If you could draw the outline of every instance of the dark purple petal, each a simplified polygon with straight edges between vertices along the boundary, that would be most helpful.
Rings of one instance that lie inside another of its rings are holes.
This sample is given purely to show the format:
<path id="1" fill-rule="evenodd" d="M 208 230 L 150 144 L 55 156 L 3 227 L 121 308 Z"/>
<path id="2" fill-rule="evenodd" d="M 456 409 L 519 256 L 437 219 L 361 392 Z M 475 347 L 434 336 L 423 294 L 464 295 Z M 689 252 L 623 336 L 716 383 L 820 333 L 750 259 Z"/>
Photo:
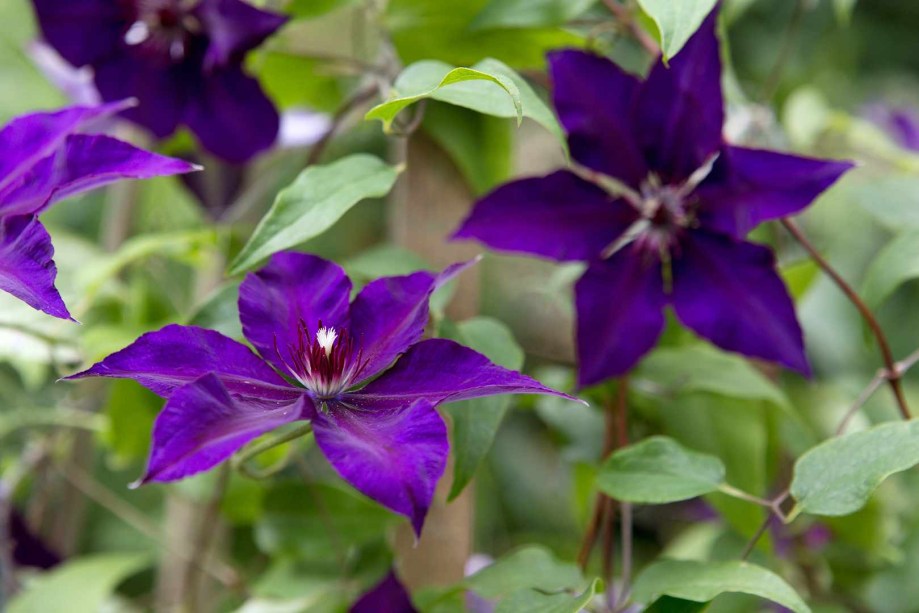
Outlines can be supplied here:
<path id="1" fill-rule="evenodd" d="M 603 190 L 568 171 L 559 171 L 544 177 L 524 179 L 505 184 L 481 199 L 453 238 L 474 238 L 495 249 L 533 254 L 561 261 L 593 259 L 616 240 L 638 218 L 635 210 L 620 199 L 615 199 Z"/>
<path id="2" fill-rule="evenodd" d="M 568 136 L 568 143 L 573 158 L 583 165 L 618 179 L 636 188 L 647 174 L 647 168 L 630 126 L 630 117 L 640 86 L 638 79 L 626 73 L 609 59 L 577 50 L 565 50 L 548 54 L 549 73 L 553 84 L 553 99 L 560 121 Z"/>
<path id="3" fill-rule="evenodd" d="M 167 397 L 177 389 L 207 374 L 215 373 L 231 394 L 249 396 L 279 401 L 291 400 L 301 395 L 301 391 L 291 386 L 246 346 L 215 331 L 194 327 L 174 324 L 143 335 L 128 347 L 109 356 L 89 369 L 71 376 L 67 380 L 95 377 L 129 378 L 138 382 L 160 396 Z"/>
<path id="4" fill-rule="evenodd" d="M 74 66 L 81 66 L 95 63 L 106 57 L 122 51 L 124 33 L 129 23 L 130 11 L 126 10 L 125 3 L 113 0 L 32 0 L 40 29 L 45 40 L 56 49 L 61 56 Z"/>
<path id="5" fill-rule="evenodd" d="M 854 166 L 848 162 L 816 159 L 770 151 L 727 146 L 722 149 L 709 176 L 695 192 L 699 199 L 699 218 L 703 227 L 731 234 L 737 238 L 743 238 L 749 231 L 762 222 L 794 214 L 805 208 L 819 195 Z"/>
<path id="6" fill-rule="evenodd" d="M 36 217 L 30 215 L 20 216 L 0 217 L 0 290 L 10 293 L 34 308 L 58 318 L 71 319 L 70 315 L 54 285 L 57 271 L 53 259 L 54 252 L 50 237 Z"/>
<path id="7" fill-rule="evenodd" d="M 545 394 L 571 398 L 566 395 L 551 389 L 531 378 L 519 373 L 496 365 L 483 355 L 448 339 L 429 339 L 412 346 L 396 363 L 392 368 L 363 388 L 342 397 L 344 401 L 369 411 L 404 406 L 418 399 L 423 399 L 433 404 L 501 394 Z"/>
<path id="8" fill-rule="evenodd" d="M 32 530 L 23 515 L 14 507 L 9 514 L 9 541 L 7 541 L 11 547 L 12 560 L 18 566 L 25 566 L 44 569 L 46 570 L 54 567 L 61 563 L 62 557 L 50 547 L 41 536 Z"/>
<path id="9" fill-rule="evenodd" d="M 715 33 L 718 7 L 716 6 L 697 31 L 668 66 L 659 62 L 654 66 L 642 88 L 633 113 L 633 130 L 651 170 L 659 175 L 665 184 L 677 183 L 686 179 L 721 147 L 724 116 L 721 82 L 721 65 L 718 40 Z"/>
<path id="10" fill-rule="evenodd" d="M 207 470 L 227 459 L 237 450 L 255 438 L 280 426 L 313 415 L 312 401 L 304 394 L 283 402 L 231 396 L 217 374 L 207 374 L 175 390 L 154 424 L 151 452 L 146 472 L 140 483 L 178 480 Z"/>
<path id="11" fill-rule="evenodd" d="M 37 214 L 56 201 L 124 179 L 141 179 L 185 173 L 195 171 L 196 167 L 184 161 L 155 154 L 135 147 L 127 143 L 105 136 L 72 135 L 52 154 L 39 162 L 9 190 L 2 194 L 0 209 L 4 214 Z"/>
<path id="12" fill-rule="evenodd" d="M 55 151 L 69 135 L 92 126 L 92 124 L 126 108 L 126 101 L 97 106 L 75 106 L 52 112 L 43 112 L 26 115 L 15 118 L 0 131 L 0 194 L 7 192 L 15 184 L 38 162 Z"/>
<path id="13" fill-rule="evenodd" d="M 749 356 L 777 362 L 808 376 L 810 370 L 804 350 L 803 335 L 795 315 L 794 304 L 775 268 L 775 259 L 771 250 L 762 246 L 735 240 L 727 236 L 701 231 L 689 231 L 681 240 L 673 259 L 673 304 L 678 318 L 688 327 L 721 348 Z"/>
<path id="14" fill-rule="evenodd" d="M 194 12 L 209 37 L 209 44 L 204 61 L 205 70 L 210 70 L 216 67 L 225 65 L 232 60 L 239 61 L 246 52 L 258 46 L 283 25 L 287 20 L 286 16 L 262 10 L 240 0 L 204 0 L 195 7 Z"/>
<path id="15" fill-rule="evenodd" d="M 200 79 L 200 75 L 189 71 L 184 65 L 161 66 L 129 53 L 120 53 L 94 66 L 95 84 L 104 100 L 116 100 L 133 97 L 139 100 L 138 106 L 126 110 L 122 114 L 125 118 L 146 128 L 160 139 L 172 134 L 183 119 L 190 90 Z"/>
<path id="16" fill-rule="evenodd" d="M 334 401 L 326 404 L 326 409 L 317 411 L 312 423 L 316 442 L 336 471 L 359 491 L 386 507 L 409 518 L 416 533 L 420 535 L 426 513 L 431 503 L 437 481 L 444 472 L 449 448 L 446 426 L 430 401 L 419 399 L 391 407 L 351 408 Z"/>
<path id="17" fill-rule="evenodd" d="M 429 316 L 429 299 L 433 292 L 473 264 L 475 260 L 452 265 L 439 274 L 424 271 L 402 276 L 380 278 L 367 284 L 356 297 L 350 308 L 350 333 L 361 349 L 362 367 L 356 375 L 358 381 L 373 376 L 391 364 L 396 357 L 422 338 Z"/>
<path id="18" fill-rule="evenodd" d="M 350 608 L 349 613 L 417 613 L 408 593 L 392 570 L 388 575 L 363 596 Z"/>
<path id="19" fill-rule="evenodd" d="M 577 335 L 577 348 L 579 363 L 579 385 L 584 386 L 596 384 L 608 378 L 625 374 L 654 346 L 662 332 L 665 322 L 663 311 L 667 301 L 664 291 L 660 261 L 656 255 L 633 243 L 622 248 L 608 259 L 592 263 L 576 285 Z"/>
<path id="20" fill-rule="evenodd" d="M 301 320 L 312 334 L 317 333 L 320 320 L 323 326 L 340 328 L 346 319 L 351 283 L 340 266 L 317 256 L 292 252 L 282 252 L 274 255 L 264 267 L 257 272 L 248 274 L 239 289 L 239 311 L 244 335 L 261 354 L 283 372 L 295 363 L 291 351 L 298 346 Z"/>
<path id="21" fill-rule="evenodd" d="M 185 122 L 198 138 L 205 149 L 217 156 L 231 162 L 244 162 L 275 143 L 279 129 L 280 119 L 277 111 L 256 80 L 244 74 L 239 66 L 229 66 L 204 76 L 199 88 L 191 98 L 186 109 Z"/>

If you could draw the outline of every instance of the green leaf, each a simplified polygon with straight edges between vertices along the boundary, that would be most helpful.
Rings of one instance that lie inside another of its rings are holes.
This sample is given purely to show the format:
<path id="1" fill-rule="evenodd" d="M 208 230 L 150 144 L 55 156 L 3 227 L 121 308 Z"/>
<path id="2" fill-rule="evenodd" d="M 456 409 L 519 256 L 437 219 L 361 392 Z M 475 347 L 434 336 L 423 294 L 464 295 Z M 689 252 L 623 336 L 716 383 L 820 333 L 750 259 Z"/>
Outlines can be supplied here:
<path id="1" fill-rule="evenodd" d="M 813 514 L 836 516 L 852 513 L 863 507 L 876 487 L 889 476 L 919 464 L 919 421 L 911 420 L 883 424 L 864 431 L 830 439 L 808 451 L 796 461 L 790 492 L 797 502 L 797 510 Z"/>
<path id="2" fill-rule="evenodd" d="M 718 0 L 638 0 L 639 5 L 651 18 L 657 27 L 662 50 L 665 59 L 673 58 L 682 48 L 689 39 L 693 35 L 716 4 Z"/>
<path id="3" fill-rule="evenodd" d="M 895 174 L 851 184 L 847 191 L 848 195 L 860 206 L 879 221 L 894 232 L 902 231 L 907 228 L 919 228 L 919 179 L 913 174 Z M 898 157 L 906 157 L 902 150 L 896 149 Z"/>
<path id="4" fill-rule="evenodd" d="M 295 18 L 301 19 L 306 18 L 312 18 L 353 3 L 356 0 L 292 0 L 285 8 L 286 12 Z"/>
<path id="5" fill-rule="evenodd" d="M 388 243 L 384 243 L 372 247 L 350 258 L 341 264 L 351 279 L 366 282 L 385 276 L 407 275 L 419 270 L 431 269 L 429 265 L 423 258 L 410 250 Z"/>
<path id="6" fill-rule="evenodd" d="M 502 116 L 506 111 L 506 102 L 508 98 L 512 104 L 518 123 L 523 119 L 523 110 L 519 90 L 514 82 L 503 74 L 493 74 L 472 68 L 453 68 L 443 62 L 428 60 L 409 65 L 397 78 L 393 87 L 393 98 L 370 109 L 364 118 L 369 120 L 376 119 L 383 121 L 385 131 L 389 132 L 393 121 L 400 111 L 420 100 L 431 98 L 449 102 L 457 99 L 466 103 L 461 105 L 485 113 Z M 456 92 L 442 91 L 446 88 L 463 84 L 458 98 Z"/>
<path id="7" fill-rule="evenodd" d="M 524 28 L 562 25 L 579 16 L 595 4 L 597 0 L 492 0 L 477 15 L 469 26 L 471 30 L 483 30 L 493 28 Z"/>
<path id="8" fill-rule="evenodd" d="M 643 613 L 700 613 L 708 608 L 711 603 L 705 602 L 697 602 L 665 596 L 663 596 L 648 606 Z"/>
<path id="9" fill-rule="evenodd" d="M 251 238 L 231 265 L 231 274 L 237 274 L 253 267 L 262 260 L 277 252 L 318 236 L 335 224 L 346 212 L 363 199 L 383 197 L 390 191 L 400 171 L 373 156 L 364 154 L 355 154 L 326 165 L 311 166 L 302 172 L 292 184 L 280 192 L 270 210 L 260 222 Z"/>
<path id="10" fill-rule="evenodd" d="M 919 230 L 910 230 L 900 234 L 883 248 L 872 262 L 866 274 L 862 290 L 862 296 L 871 308 L 876 308 L 883 304 L 898 287 L 911 280 L 919 278 Z"/>
<path id="11" fill-rule="evenodd" d="M 25 589 L 10 601 L 7 613 L 40 613 L 58 611 L 66 611 L 70 613 L 98 613 L 119 584 L 125 579 L 145 567 L 149 560 L 145 554 L 99 554 L 72 559 L 31 581 Z"/>
<path id="12" fill-rule="evenodd" d="M 797 613 L 810 613 L 810 608 L 782 578 L 767 569 L 743 561 L 711 562 L 664 560 L 650 565 L 637 578 L 633 587 L 633 598 L 639 602 L 651 602 L 662 596 L 666 596 L 699 602 L 707 602 L 724 593 L 744 593 L 758 596 L 779 604 Z"/>
<path id="13" fill-rule="evenodd" d="M 503 395 L 464 401 L 451 404 L 448 408 L 453 424 L 453 450 L 455 461 L 453 480 L 449 497 L 450 501 L 459 495 L 472 478 L 476 470 L 489 451 L 511 401 L 509 396 Z M 510 331 L 502 322 L 486 317 L 477 317 L 457 324 L 448 337 L 485 355 L 496 364 L 517 371 L 523 366 L 524 354 Z"/>
<path id="14" fill-rule="evenodd" d="M 597 478 L 597 486 L 605 493 L 616 499 L 635 503 L 656 504 L 685 500 L 716 491 L 724 483 L 726 470 L 722 462 L 716 457 L 688 450 L 672 439 L 662 436 L 654 436 L 616 452 L 604 463 Z"/>
<path id="15" fill-rule="evenodd" d="M 104 409 L 107 420 L 103 438 L 111 453 L 111 458 L 117 467 L 128 468 L 132 463 L 145 458 L 149 449 L 153 424 L 156 417 L 163 405 L 162 399 L 132 381 L 117 380 L 110 383 L 110 393 Z"/>
<path id="16" fill-rule="evenodd" d="M 488 599 L 496 599 L 504 597 L 521 590 L 534 589 L 549 593 L 579 588 L 583 581 L 580 570 L 572 563 L 558 561 L 548 550 L 540 546 L 529 546 L 517 550 L 469 577 L 464 582 L 467 588 Z"/>
<path id="17" fill-rule="evenodd" d="M 603 582 L 596 578 L 581 594 L 558 593 L 552 594 L 539 590 L 530 589 L 522 590 L 513 593 L 501 601 L 495 609 L 495 613 L 579 613 L 589 604 L 595 595 L 603 591 Z"/>

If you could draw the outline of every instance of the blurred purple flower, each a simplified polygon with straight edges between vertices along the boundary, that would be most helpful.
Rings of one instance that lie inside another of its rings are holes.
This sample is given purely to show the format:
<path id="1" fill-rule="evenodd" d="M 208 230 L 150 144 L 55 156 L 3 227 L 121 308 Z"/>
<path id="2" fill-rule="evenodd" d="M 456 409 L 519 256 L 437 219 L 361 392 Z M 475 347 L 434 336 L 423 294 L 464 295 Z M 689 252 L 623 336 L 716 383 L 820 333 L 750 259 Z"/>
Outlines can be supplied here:
<path id="1" fill-rule="evenodd" d="M 25 566 L 45 569 L 49 569 L 61 563 L 62 558 L 45 543 L 43 539 L 32 531 L 24 518 L 18 510 L 12 509 L 9 520 L 9 543 L 11 544 L 13 560 L 17 566 Z"/>
<path id="2" fill-rule="evenodd" d="M 141 101 L 138 107 L 124 111 L 124 115 L 161 138 L 172 134 L 179 125 L 187 125 L 206 150 L 228 161 L 242 162 L 274 144 L 278 133 L 279 119 L 277 111 L 256 80 L 243 71 L 244 56 L 285 24 L 286 17 L 259 9 L 241 0 L 32 0 L 44 39 L 75 67 L 92 66 L 96 86 L 105 101 L 134 97 Z"/>
<path id="3" fill-rule="evenodd" d="M 38 220 L 38 215 L 58 201 L 119 180 L 147 178 L 190 172 L 196 167 L 185 162 L 151 153 L 107 136 L 82 134 L 78 132 L 128 107 L 125 102 L 93 107 L 71 107 L 59 111 L 30 114 L 14 119 L 0 131 L 0 290 L 10 293 L 33 307 L 56 317 L 69 319 L 70 315 L 54 284 L 56 273 L 50 236 Z"/>
<path id="4" fill-rule="evenodd" d="M 580 172 L 562 170 L 541 178 L 520 179 L 500 187 L 480 201 L 454 236 L 477 239 L 496 249 L 533 254 L 560 261 L 585 261 L 590 264 L 576 286 L 577 337 L 580 385 L 589 385 L 629 371 L 656 343 L 664 327 L 664 308 L 670 304 L 683 324 L 721 348 L 780 363 L 805 374 L 810 372 L 793 303 L 775 269 L 774 255 L 768 248 L 743 240 L 749 231 L 762 222 L 800 212 L 852 165 L 727 145 L 721 136 L 724 117 L 718 40 L 715 33 L 716 8 L 669 66 L 658 61 L 644 82 L 622 70 L 610 60 L 581 51 L 565 50 L 548 55 L 555 106 Z"/>
<path id="5" fill-rule="evenodd" d="M 437 482 L 444 470 L 448 451 L 446 426 L 434 407 L 443 402 L 508 393 L 560 394 L 521 374 L 496 366 L 481 354 L 446 339 L 421 340 L 428 317 L 428 299 L 435 290 L 469 265 L 457 263 L 438 275 L 427 272 L 379 279 L 366 285 L 349 306 L 351 283 L 340 266 L 315 256 L 296 253 L 275 254 L 262 270 L 248 275 L 240 287 L 239 308 L 244 335 L 263 357 L 259 358 L 245 346 L 212 330 L 175 325 L 141 336 L 135 343 L 70 379 L 94 376 L 132 378 L 168 400 L 154 427 L 152 453 L 142 482 L 176 480 L 214 467 L 251 440 L 279 426 L 299 420 L 311 420 L 316 442 L 336 471 L 362 493 L 409 519 L 419 535 Z"/>
<path id="6" fill-rule="evenodd" d="M 914 151 L 919 151 L 919 110 L 907 107 L 896 107 L 881 102 L 877 102 L 866 106 L 863 112 L 864 116 L 883 130 L 902 147 Z"/>
<path id="7" fill-rule="evenodd" d="M 369 591 L 362 596 L 350 609 L 350 613 L 417 613 L 408 593 L 392 570 L 387 576 Z"/>

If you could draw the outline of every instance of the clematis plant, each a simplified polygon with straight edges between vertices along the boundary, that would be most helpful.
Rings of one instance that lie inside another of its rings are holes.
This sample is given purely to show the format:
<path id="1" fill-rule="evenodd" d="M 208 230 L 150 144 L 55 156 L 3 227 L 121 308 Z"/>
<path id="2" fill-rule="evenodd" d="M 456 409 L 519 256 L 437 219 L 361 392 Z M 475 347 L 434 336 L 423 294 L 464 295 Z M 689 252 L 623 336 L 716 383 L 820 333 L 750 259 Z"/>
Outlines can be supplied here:
<path id="1" fill-rule="evenodd" d="M 445 424 L 435 408 L 439 403 L 506 393 L 561 394 L 528 377 L 493 364 L 485 356 L 447 339 L 421 340 L 428 317 L 428 300 L 434 291 L 469 265 L 457 264 L 437 275 L 427 272 L 379 279 L 366 285 L 349 305 L 351 283 L 340 266 L 315 256 L 296 253 L 275 254 L 264 268 L 247 276 L 240 288 L 239 309 L 244 335 L 262 357 L 240 343 L 211 330 L 174 324 L 140 337 L 136 342 L 70 379 L 98 376 L 134 379 L 168 400 L 154 427 L 151 455 L 142 482 L 176 480 L 214 467 L 257 436 L 294 421 L 309 420 L 319 448 L 340 475 L 362 493 L 409 519 L 419 535 L 438 480 L 444 470 L 449 447 Z"/>
<path id="2" fill-rule="evenodd" d="M 0 131 L 0 288 L 39 310 L 56 317 L 67 319 L 71 317 L 54 284 L 56 275 L 51 238 L 38 219 L 39 214 L 58 201 L 122 179 L 139 179 L 190 172 L 198 168 L 186 162 L 154 154 L 108 136 L 83 134 L 79 132 L 131 105 L 130 101 L 98 106 L 76 106 L 57 111 L 31 114 L 14 119 Z"/>
<path id="3" fill-rule="evenodd" d="M 259 9 L 240 0 L 32 0 L 43 37 L 67 61 L 77 67 L 92 66 L 94 82 L 104 101 L 135 97 L 141 104 L 124 112 L 125 117 L 147 128 L 160 139 L 173 133 L 179 125 L 186 125 L 198 138 L 205 149 L 230 162 L 243 162 L 274 144 L 280 124 L 276 109 L 255 79 L 245 73 L 242 65 L 247 53 L 279 29 L 287 21 L 284 16 Z"/>
<path id="4" fill-rule="evenodd" d="M 721 133 L 724 119 L 719 46 L 715 32 L 716 8 L 668 66 L 658 61 L 643 81 L 627 73 L 605 58 L 573 49 L 549 54 L 554 104 L 565 131 L 575 168 L 504 184 L 478 202 L 454 237 L 477 239 L 496 249 L 532 254 L 559 261 L 586 261 L 587 269 L 576 285 L 577 335 L 580 384 L 589 385 L 627 372 L 655 345 L 665 325 L 664 308 L 671 305 L 682 324 L 723 349 L 780 363 L 806 375 L 810 370 L 792 300 L 776 270 L 771 250 L 744 239 L 757 224 L 800 212 L 852 166 L 846 162 L 821 160 L 725 144 Z"/>
<path id="5" fill-rule="evenodd" d="M 349 610 L 349 613 L 418 613 L 415 608 L 406 589 L 399 580 L 394 571 L 390 571 L 384 578 L 355 602 Z"/>

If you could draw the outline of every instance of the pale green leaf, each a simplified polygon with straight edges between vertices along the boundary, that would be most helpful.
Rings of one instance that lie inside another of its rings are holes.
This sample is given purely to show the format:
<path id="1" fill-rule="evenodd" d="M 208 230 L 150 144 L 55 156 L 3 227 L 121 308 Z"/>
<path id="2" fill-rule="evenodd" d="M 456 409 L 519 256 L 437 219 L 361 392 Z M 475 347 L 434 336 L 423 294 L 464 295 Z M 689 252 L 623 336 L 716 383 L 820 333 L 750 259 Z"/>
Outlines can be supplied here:
<path id="1" fill-rule="evenodd" d="M 743 561 L 711 562 L 664 560 L 650 565 L 637 578 L 633 587 L 633 596 L 636 601 L 648 603 L 664 596 L 699 602 L 707 602 L 724 593 L 745 593 L 761 597 L 781 605 L 797 613 L 809 613 L 810 609 L 790 585 L 770 570 Z"/>
<path id="2" fill-rule="evenodd" d="M 355 154 L 326 165 L 311 166 L 302 172 L 292 184 L 280 192 L 270 210 L 261 221 L 249 241 L 231 265 L 231 273 L 236 274 L 251 268 L 274 253 L 289 248 L 321 234 L 337 222 L 345 213 L 363 199 L 383 197 L 390 191 L 400 170 L 371 155 Z"/>
<path id="3" fill-rule="evenodd" d="M 566 592 L 554 593 L 547 593 L 543 590 L 527 589 L 514 592 L 500 602 L 495 609 L 495 613 L 578 613 L 589 604 L 595 595 L 603 591 L 603 582 L 596 578 L 588 587 L 579 594 L 571 594 Z"/>
<path id="4" fill-rule="evenodd" d="M 526 28 L 562 25 L 582 14 L 598 0 L 491 0 L 477 15 L 469 26 L 471 30 L 482 30 L 494 28 Z"/>
<path id="5" fill-rule="evenodd" d="M 862 296 L 871 308 L 878 308 L 900 286 L 909 281 L 919 278 L 919 230 L 910 230 L 900 234 L 880 251 L 871 264 L 866 274 L 862 290 Z"/>
<path id="6" fill-rule="evenodd" d="M 651 18 L 657 27 L 664 57 L 668 59 L 674 57 L 696 31 L 715 6 L 718 0 L 638 0 L 640 6 Z"/>
<path id="7" fill-rule="evenodd" d="M 555 592 L 579 588 L 583 582 L 580 570 L 574 564 L 557 560 L 548 550 L 540 546 L 529 546 L 517 550 L 466 579 L 465 586 L 488 599 L 502 598 L 520 590 L 529 589 L 537 589 L 543 592 Z"/>

